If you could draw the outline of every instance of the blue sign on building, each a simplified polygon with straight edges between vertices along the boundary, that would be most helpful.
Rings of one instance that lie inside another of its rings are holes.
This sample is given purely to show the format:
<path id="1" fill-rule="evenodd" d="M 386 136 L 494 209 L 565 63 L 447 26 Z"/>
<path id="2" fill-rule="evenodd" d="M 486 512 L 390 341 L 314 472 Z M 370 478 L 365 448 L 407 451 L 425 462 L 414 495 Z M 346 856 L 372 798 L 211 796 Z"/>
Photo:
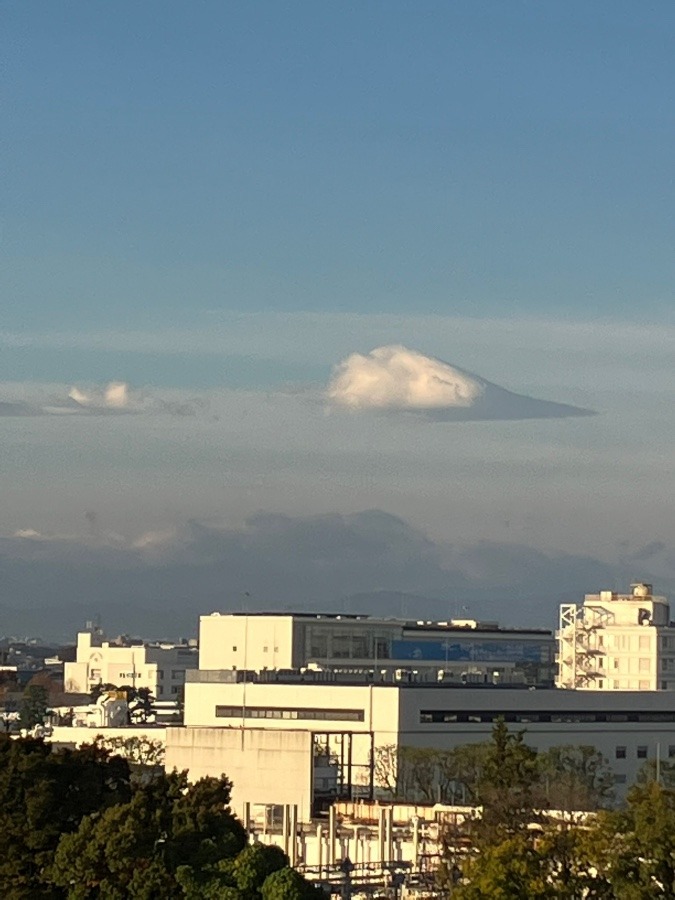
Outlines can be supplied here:
<path id="1" fill-rule="evenodd" d="M 449 661 L 488 662 L 542 662 L 547 656 L 543 645 L 535 641 L 471 640 L 453 637 L 442 641 L 420 641 L 408 640 L 392 641 L 391 652 L 392 659 L 409 661 L 420 660 L 439 662 Z"/>

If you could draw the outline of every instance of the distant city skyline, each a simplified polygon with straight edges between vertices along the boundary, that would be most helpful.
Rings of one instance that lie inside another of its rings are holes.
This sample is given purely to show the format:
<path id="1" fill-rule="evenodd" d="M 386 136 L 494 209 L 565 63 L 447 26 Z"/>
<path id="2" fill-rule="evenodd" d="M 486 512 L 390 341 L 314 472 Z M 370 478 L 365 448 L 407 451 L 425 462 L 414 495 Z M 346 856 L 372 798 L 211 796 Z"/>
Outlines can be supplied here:
<path id="1" fill-rule="evenodd" d="M 675 298 L 672 45 L 675 11 L 671 4 L 543 4 L 374 2 L 351 9 L 306 2 L 242 4 L 115 3 L 114 8 L 80 3 L 40 6 L 30 1 L 4 7 L 7 193 L 3 220 L 0 341 L 0 633 L 43 622 L 47 632 L 72 627 L 118 601 L 141 631 L 165 608 L 180 633 L 212 606 L 233 607 L 248 590 L 253 605 L 350 607 L 381 612 L 400 595 L 423 598 L 440 616 L 466 593 L 476 614 L 510 624 L 554 627 L 557 602 L 638 578 L 675 595 L 675 424 Z M 414 415 L 398 385 L 389 402 L 336 403 L 331 391 L 345 361 L 398 345 L 451 367 L 425 366 L 427 383 L 453 368 L 518 395 L 595 412 L 593 416 L 512 420 L 488 410 L 491 421 L 448 421 L 453 415 Z"/>

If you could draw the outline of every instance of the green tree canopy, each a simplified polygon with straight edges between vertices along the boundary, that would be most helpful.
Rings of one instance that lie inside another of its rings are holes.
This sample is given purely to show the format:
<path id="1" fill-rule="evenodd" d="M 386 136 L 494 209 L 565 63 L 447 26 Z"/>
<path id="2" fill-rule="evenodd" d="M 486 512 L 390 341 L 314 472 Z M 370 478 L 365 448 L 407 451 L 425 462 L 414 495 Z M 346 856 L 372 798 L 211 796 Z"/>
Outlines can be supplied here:
<path id="1" fill-rule="evenodd" d="M 225 778 L 206 778 L 188 786 L 185 776 L 173 773 L 137 788 L 130 802 L 113 807 L 101 815 L 85 817 L 77 831 L 64 837 L 57 848 L 50 874 L 53 883 L 69 891 L 68 896 L 76 900 L 92 897 L 124 898 L 134 896 L 132 886 L 139 878 L 138 872 L 152 872 L 153 891 L 145 881 L 144 896 L 150 900 L 185 896 L 186 890 L 193 895 L 233 883 L 230 874 L 221 864 L 236 857 L 246 847 L 246 833 L 228 807 L 232 784 Z"/>
<path id="2" fill-rule="evenodd" d="M 653 781 L 634 787 L 629 793 L 626 808 L 600 813 L 595 824 L 588 833 L 587 848 L 599 876 L 613 888 L 616 897 L 627 900 L 647 900 L 658 897 L 675 897 L 675 792 Z"/>
<path id="3" fill-rule="evenodd" d="M 21 728 L 30 730 L 37 725 L 42 725 L 47 714 L 48 706 L 48 692 L 46 687 L 41 684 L 29 684 L 24 691 L 19 710 L 19 720 Z"/>
<path id="4" fill-rule="evenodd" d="M 261 890 L 262 900 L 320 900 L 325 897 L 324 893 L 305 879 L 295 870 L 289 867 L 285 867 L 277 870 L 268 876 L 264 882 Z"/>
<path id="5" fill-rule="evenodd" d="M 260 843 L 254 843 L 248 845 L 235 859 L 232 866 L 232 874 L 237 887 L 244 895 L 251 896 L 259 892 L 268 876 L 275 872 L 288 866 L 288 858 L 282 850 L 275 846 L 267 846 Z"/>
<path id="6" fill-rule="evenodd" d="M 537 773 L 537 752 L 524 743 L 524 732 L 511 732 L 502 719 L 494 725 L 491 738 L 483 754 L 476 777 L 475 790 L 475 802 L 482 807 L 482 815 L 474 821 L 474 839 L 479 846 L 496 842 L 497 838 L 515 835 L 533 821 L 534 789 Z"/>
<path id="7" fill-rule="evenodd" d="M 114 804 L 127 801 L 130 796 L 129 769 L 126 761 L 99 748 L 87 746 L 77 750 L 64 749 L 53 751 L 50 745 L 35 739 L 14 740 L 0 735 L 0 894 L 5 898 L 37 897 L 42 894 L 44 869 L 50 864 L 61 836 L 77 829 L 84 816 L 107 809 Z"/>

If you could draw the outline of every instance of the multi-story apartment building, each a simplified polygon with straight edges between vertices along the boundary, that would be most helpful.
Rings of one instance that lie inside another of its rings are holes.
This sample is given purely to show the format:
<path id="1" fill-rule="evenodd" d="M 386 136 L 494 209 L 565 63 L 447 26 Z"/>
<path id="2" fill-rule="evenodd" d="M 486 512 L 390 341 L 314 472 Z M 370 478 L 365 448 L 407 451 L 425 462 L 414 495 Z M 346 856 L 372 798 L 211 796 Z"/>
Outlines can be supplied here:
<path id="1" fill-rule="evenodd" d="M 585 595 L 583 604 L 561 604 L 558 636 L 558 669 L 557 686 L 568 689 L 605 691 L 609 690 L 636 691 L 675 690 L 675 626 L 671 623 L 669 603 L 664 596 L 654 595 L 651 584 L 635 583 L 629 595 L 608 591 Z"/>
<path id="2" fill-rule="evenodd" d="M 104 640 L 98 631 L 79 632 L 77 638 L 76 661 L 64 663 L 64 686 L 67 691 L 87 693 L 99 684 L 112 684 L 118 687 L 127 686 L 138 688 L 149 688 L 157 700 L 176 700 L 185 682 L 185 670 L 198 668 L 198 648 L 185 644 L 157 643 L 144 643 L 122 640 L 114 643 Z"/>

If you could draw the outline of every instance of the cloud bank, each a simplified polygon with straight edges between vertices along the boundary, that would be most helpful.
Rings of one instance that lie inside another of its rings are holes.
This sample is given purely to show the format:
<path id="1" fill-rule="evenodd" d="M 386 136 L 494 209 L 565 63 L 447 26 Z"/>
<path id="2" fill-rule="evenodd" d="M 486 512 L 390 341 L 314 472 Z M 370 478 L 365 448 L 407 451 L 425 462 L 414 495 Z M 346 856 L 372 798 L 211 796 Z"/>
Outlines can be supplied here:
<path id="1" fill-rule="evenodd" d="M 591 411 L 568 405 L 538 399 L 512 392 L 445 362 L 399 345 L 378 347 L 367 354 L 353 353 L 336 367 L 327 390 L 327 398 L 334 406 L 353 411 L 388 411 L 424 414 L 428 418 L 440 420 L 521 419 L 591 415 Z"/>
<path id="2" fill-rule="evenodd" d="M 164 413 L 172 415 L 194 415 L 198 409 L 204 406 L 203 401 L 195 398 L 183 400 L 164 399 L 150 394 L 146 391 L 133 390 L 128 383 L 123 381 L 112 381 L 100 386 L 73 386 L 56 390 L 50 389 L 47 394 L 43 391 L 40 397 L 40 387 L 33 388 L 33 396 L 27 399 L 23 396 L 0 400 L 0 417 L 35 416 L 80 416 L 125 415 L 144 413 Z"/>
<path id="3" fill-rule="evenodd" d="M 101 612 L 108 633 L 132 630 L 156 637 L 165 628 L 173 635 L 195 633 L 199 614 L 240 609 L 363 612 L 385 616 L 446 619 L 465 606 L 470 617 L 501 621 L 505 625 L 555 628 L 559 602 L 578 600 L 584 592 L 624 587 L 637 577 L 652 582 L 666 595 L 675 592 L 675 548 L 657 544 L 625 546 L 612 563 L 579 554 L 547 553 L 522 543 L 489 542 L 447 543 L 434 541 L 404 520 L 378 510 L 342 515 L 290 516 L 260 513 L 236 528 L 196 520 L 125 542 L 117 535 L 94 534 L 82 538 L 39 535 L 30 528 L 0 540 L 0 610 L 3 631 L 71 638 L 84 621 Z"/>

